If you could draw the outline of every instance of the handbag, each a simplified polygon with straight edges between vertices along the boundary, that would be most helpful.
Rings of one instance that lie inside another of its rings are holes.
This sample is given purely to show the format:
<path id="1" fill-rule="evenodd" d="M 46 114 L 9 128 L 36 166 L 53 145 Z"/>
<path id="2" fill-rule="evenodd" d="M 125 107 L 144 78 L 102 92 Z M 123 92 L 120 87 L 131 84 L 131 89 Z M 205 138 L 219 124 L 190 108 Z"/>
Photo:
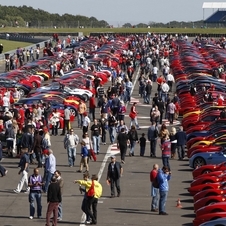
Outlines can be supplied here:
<path id="1" fill-rule="evenodd" d="M 131 112 L 130 112 L 129 116 L 132 120 L 133 119 L 136 117 L 135 113 Z"/>
<path id="2" fill-rule="evenodd" d="M 94 197 L 95 193 L 94 186 L 94 180 L 92 180 L 92 182 L 91 186 L 87 192 L 87 197 L 90 198 Z"/>
<path id="3" fill-rule="evenodd" d="M 97 158 L 93 149 L 88 150 L 90 151 L 90 159 L 92 156 L 92 158 L 95 162 L 97 159 Z"/>

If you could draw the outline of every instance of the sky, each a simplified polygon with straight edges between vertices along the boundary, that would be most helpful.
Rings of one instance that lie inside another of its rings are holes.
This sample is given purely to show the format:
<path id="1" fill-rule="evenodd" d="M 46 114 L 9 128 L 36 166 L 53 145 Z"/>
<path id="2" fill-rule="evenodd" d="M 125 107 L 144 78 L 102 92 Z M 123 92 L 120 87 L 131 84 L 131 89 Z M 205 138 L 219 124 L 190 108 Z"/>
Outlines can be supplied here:
<path id="1" fill-rule="evenodd" d="M 50 13 L 57 13 L 61 15 L 66 13 L 76 15 L 80 15 L 90 17 L 94 17 L 100 20 L 105 20 L 111 25 L 121 25 L 127 23 L 136 24 L 140 23 L 158 22 L 167 23 L 171 21 L 187 22 L 205 19 L 214 12 L 212 9 L 208 9 L 204 10 L 204 14 L 202 8 L 203 2 L 214 2 L 209 0 L 204 1 L 202 0 L 81 0 L 18 0 L 0 0 L 1 5 L 21 6 L 25 5 L 30 6 L 36 9 L 41 9 L 49 12 Z M 226 2 L 222 0 L 219 0 L 216 2 Z"/>

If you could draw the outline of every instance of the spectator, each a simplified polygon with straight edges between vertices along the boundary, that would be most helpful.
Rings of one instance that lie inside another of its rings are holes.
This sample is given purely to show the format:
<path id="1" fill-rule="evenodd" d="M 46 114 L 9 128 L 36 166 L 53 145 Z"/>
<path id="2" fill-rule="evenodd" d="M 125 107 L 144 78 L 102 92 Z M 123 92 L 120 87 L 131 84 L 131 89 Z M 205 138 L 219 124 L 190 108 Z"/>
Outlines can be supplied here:
<path id="1" fill-rule="evenodd" d="M 185 156 L 185 147 L 187 139 L 187 135 L 186 134 L 183 130 L 183 128 L 184 127 L 180 126 L 179 130 L 175 135 L 176 140 L 177 140 L 178 156 L 179 160 L 183 160 Z"/>
<path id="2" fill-rule="evenodd" d="M 30 187 L 28 185 L 28 178 L 29 162 L 28 149 L 26 148 L 22 148 L 21 151 L 21 156 L 20 161 L 18 167 L 20 167 L 20 169 L 18 173 L 19 174 L 23 173 L 22 174 L 22 175 L 21 179 L 18 184 L 16 189 L 13 191 L 16 193 L 20 193 L 25 183 L 26 189 L 25 193 L 28 193 L 30 191 Z"/>
<path id="3" fill-rule="evenodd" d="M 102 135 L 102 131 L 101 126 L 98 122 L 96 118 L 94 121 L 94 123 L 91 127 L 90 129 L 91 131 L 91 136 L 93 141 L 94 153 L 98 155 L 100 151 L 100 138 Z"/>
<path id="4" fill-rule="evenodd" d="M 174 127 L 172 127 L 169 136 L 171 143 L 171 158 L 174 159 L 175 159 L 177 144 L 177 140 L 175 134 L 176 136 L 176 128 Z"/>
<path id="5" fill-rule="evenodd" d="M 75 180 L 74 183 L 77 183 L 81 185 L 84 185 L 86 189 L 86 194 L 85 207 L 87 215 L 91 218 L 92 222 L 88 222 L 92 224 L 97 224 L 97 209 L 98 199 L 101 197 L 102 193 L 102 185 L 98 182 L 98 178 L 97 175 L 93 174 L 91 178 L 91 182 L 90 180 Z M 93 195 L 89 197 L 89 193 L 93 193 Z M 92 189 L 94 191 L 90 192 L 88 192 Z M 91 211 L 91 207 L 92 205 L 92 210 L 94 211 Z"/>
<path id="6" fill-rule="evenodd" d="M 53 156 L 53 152 L 50 148 L 46 153 L 47 157 L 46 156 L 45 169 L 45 182 L 43 191 L 46 193 L 48 190 L 49 185 L 51 180 L 51 178 L 53 178 L 54 173 L 56 170 L 56 159 L 54 155 Z"/>
<path id="7" fill-rule="evenodd" d="M 36 168 L 35 167 L 33 175 L 30 176 L 28 180 L 28 185 L 30 188 L 29 198 L 30 208 L 30 217 L 28 218 L 32 219 L 34 218 L 35 210 L 35 201 L 36 199 L 37 209 L 37 218 L 39 218 L 39 220 L 42 216 L 42 203 L 41 205 L 42 190 L 43 182 L 42 177 L 39 173 L 39 170 Z"/>
<path id="8" fill-rule="evenodd" d="M 57 169 L 54 173 L 54 175 L 56 179 L 59 184 L 61 193 L 61 201 L 58 206 L 58 214 L 57 221 L 62 221 L 63 216 L 62 207 L 62 197 L 63 193 L 64 181 L 61 175 L 61 172 L 58 170 Z"/>
<path id="9" fill-rule="evenodd" d="M 150 173 L 151 190 L 152 201 L 151 204 L 151 211 L 154 212 L 158 212 L 158 197 L 159 189 L 155 187 L 154 182 L 154 181 L 158 179 L 157 178 L 159 168 L 158 164 L 154 164 L 153 167 L 153 168 Z"/>
<path id="10" fill-rule="evenodd" d="M 135 128 L 135 126 L 131 126 L 131 128 L 128 134 L 128 138 L 130 142 L 130 147 L 129 156 L 134 156 L 134 151 L 136 143 L 137 141 L 138 143 L 138 136 L 137 132 Z"/>
<path id="11" fill-rule="evenodd" d="M 142 135 L 139 139 L 140 149 L 140 156 L 144 156 L 145 153 L 146 143 L 145 133 L 142 133 Z"/>
<path id="12" fill-rule="evenodd" d="M 76 172 L 82 172 L 83 166 L 83 164 L 86 168 L 86 171 L 84 172 L 89 172 L 89 168 L 88 163 L 89 154 L 88 150 L 86 146 L 86 143 L 83 141 L 81 141 L 81 154 L 80 169 Z"/>
<path id="13" fill-rule="evenodd" d="M 51 182 L 48 188 L 47 198 L 48 208 L 47 206 L 46 219 L 46 226 L 50 226 L 50 217 L 53 212 L 53 222 L 52 222 L 54 226 L 58 225 L 57 224 L 58 210 L 58 206 L 60 202 L 62 202 L 61 190 L 60 185 L 57 181 L 56 177 L 52 177 L 51 180 Z"/>
<path id="14" fill-rule="evenodd" d="M 168 213 L 166 213 L 165 209 L 167 197 L 168 196 L 169 186 L 168 182 L 171 178 L 171 173 L 168 168 L 169 167 L 163 166 L 162 170 L 160 169 L 159 168 L 157 178 L 159 185 L 159 192 L 160 196 L 159 203 L 159 215 L 168 215 Z"/>
<path id="15" fill-rule="evenodd" d="M 116 157 L 115 156 L 111 156 L 111 161 L 108 166 L 107 177 L 107 183 L 110 184 L 111 192 L 111 198 L 114 198 L 115 196 L 115 188 L 113 187 L 116 187 L 117 191 L 117 197 L 120 197 L 121 192 L 120 183 L 120 177 L 122 177 L 123 171 L 123 169 L 120 163 L 116 161 Z"/>
<path id="16" fill-rule="evenodd" d="M 162 161 L 163 165 L 168 167 L 169 171 L 170 170 L 169 157 L 170 159 L 171 151 L 171 143 L 169 138 L 168 135 L 165 135 L 163 138 L 163 143 L 161 145 L 162 157 Z"/>
<path id="17" fill-rule="evenodd" d="M 159 133 L 158 128 L 155 121 L 153 121 L 151 126 L 148 128 L 148 132 L 147 136 L 149 141 L 150 141 L 150 157 L 156 157 L 156 150 L 158 135 Z"/>
<path id="18" fill-rule="evenodd" d="M 79 142 L 79 138 L 77 134 L 74 134 L 74 131 L 71 127 L 70 132 L 70 133 L 65 136 L 64 141 L 64 147 L 67 151 L 68 159 L 68 163 L 69 167 L 73 167 L 76 159 L 76 149 Z"/>
<path id="19" fill-rule="evenodd" d="M 139 126 L 137 119 L 138 112 L 136 110 L 136 102 L 134 103 L 133 104 L 131 108 L 129 116 L 131 120 L 130 123 L 130 129 L 132 126 L 134 122 L 135 124 L 135 125 L 138 131 L 140 129 Z"/>

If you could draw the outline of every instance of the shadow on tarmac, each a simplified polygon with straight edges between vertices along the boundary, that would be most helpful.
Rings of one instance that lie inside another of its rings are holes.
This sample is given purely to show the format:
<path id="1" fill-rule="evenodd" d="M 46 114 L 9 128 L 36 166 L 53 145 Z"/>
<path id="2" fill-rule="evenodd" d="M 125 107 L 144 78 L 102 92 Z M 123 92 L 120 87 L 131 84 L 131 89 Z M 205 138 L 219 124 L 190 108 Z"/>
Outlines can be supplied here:
<path id="1" fill-rule="evenodd" d="M 194 200 L 192 199 L 184 199 L 182 200 L 181 201 L 181 202 L 188 203 L 194 203 Z"/>
<path id="2" fill-rule="evenodd" d="M 193 223 L 184 223 L 186 224 L 182 224 L 182 226 L 193 226 Z"/>
<path id="3" fill-rule="evenodd" d="M 193 196 L 189 193 L 181 193 L 178 195 L 183 196 L 188 196 L 192 197 Z"/>
<path id="4" fill-rule="evenodd" d="M 182 183 L 190 183 L 194 180 L 188 180 L 186 181 L 182 181 Z"/>
<path id="5" fill-rule="evenodd" d="M 192 172 L 194 170 L 187 168 L 189 169 L 178 169 L 178 171 L 187 172 Z"/>
<path id="6" fill-rule="evenodd" d="M 181 217 L 190 218 L 195 218 L 196 216 L 196 214 L 184 214 L 186 215 L 181 215 Z M 193 224 L 192 223 L 192 225 L 193 225 Z"/>
<path id="7" fill-rule="evenodd" d="M 157 215 L 153 213 L 153 214 L 149 211 L 151 210 L 134 209 L 129 209 L 125 208 L 127 209 L 121 208 L 109 208 L 115 210 L 115 212 L 122 213 L 130 213 L 141 214 Z"/>

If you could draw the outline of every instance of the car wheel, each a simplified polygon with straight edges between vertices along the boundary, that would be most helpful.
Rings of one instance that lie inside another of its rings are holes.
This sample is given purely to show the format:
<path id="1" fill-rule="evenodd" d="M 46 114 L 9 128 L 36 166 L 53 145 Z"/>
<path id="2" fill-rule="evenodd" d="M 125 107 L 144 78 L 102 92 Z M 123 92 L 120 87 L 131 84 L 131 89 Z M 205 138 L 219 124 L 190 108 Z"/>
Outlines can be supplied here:
<path id="1" fill-rule="evenodd" d="M 194 159 L 193 163 L 193 167 L 194 169 L 198 167 L 202 166 L 206 164 L 205 160 L 201 157 L 198 157 Z"/>
<path id="2" fill-rule="evenodd" d="M 23 89 L 19 89 L 20 94 L 23 98 L 25 95 L 25 91 Z"/>
<path id="3" fill-rule="evenodd" d="M 203 174 L 207 174 L 213 171 L 209 170 L 205 170 L 201 173 Z"/>
<path id="4" fill-rule="evenodd" d="M 85 102 L 87 102 L 89 99 L 88 95 L 86 94 L 81 95 L 83 96 Z"/>
<path id="5" fill-rule="evenodd" d="M 32 87 L 34 88 L 38 88 L 38 86 L 36 82 L 32 82 Z"/>
<path id="6" fill-rule="evenodd" d="M 77 116 L 77 112 L 73 109 L 70 109 L 70 115 L 75 116 Z"/>

